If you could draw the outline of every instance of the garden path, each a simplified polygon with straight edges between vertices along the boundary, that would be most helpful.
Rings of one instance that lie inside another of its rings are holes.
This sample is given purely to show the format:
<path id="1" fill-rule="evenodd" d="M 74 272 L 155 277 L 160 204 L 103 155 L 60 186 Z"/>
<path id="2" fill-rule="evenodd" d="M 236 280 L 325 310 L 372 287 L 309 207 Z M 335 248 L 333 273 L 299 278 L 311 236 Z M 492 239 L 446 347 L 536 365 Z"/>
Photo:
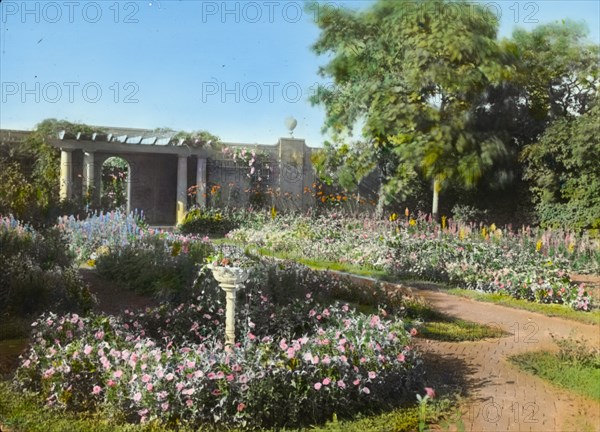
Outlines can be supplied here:
<path id="1" fill-rule="evenodd" d="M 159 305 L 155 300 L 148 296 L 141 295 L 129 290 L 124 289 L 116 283 L 112 282 L 101 277 L 96 270 L 82 266 L 79 270 L 80 274 L 92 293 L 98 300 L 95 310 L 106 314 L 117 315 L 122 313 L 124 309 L 137 310 Z"/>
<path id="2" fill-rule="evenodd" d="M 590 346 L 600 347 L 600 327 L 531 312 L 454 296 L 440 291 L 435 285 L 423 283 L 411 283 L 409 288 L 403 285 L 384 283 L 385 289 L 400 289 L 404 295 L 420 296 L 435 309 L 448 315 L 501 329 L 508 333 L 507 337 L 469 342 L 443 342 L 416 338 L 416 345 L 422 352 L 426 363 L 431 385 L 441 390 L 459 387 L 464 393 L 464 402 L 459 409 L 462 422 L 466 431 L 531 431 L 548 432 L 552 431 L 569 432 L 600 431 L 600 403 L 557 387 L 537 377 L 522 371 L 508 361 L 508 357 L 526 352 L 543 350 L 554 351 L 558 349 L 551 336 L 585 338 Z M 369 284 L 375 281 L 370 278 L 351 276 L 355 280 L 361 279 Z M 449 430 L 459 430 L 458 421 L 448 426 Z"/>
<path id="3" fill-rule="evenodd" d="M 564 338 L 574 335 L 587 339 L 590 345 L 600 347 L 600 327 L 545 316 L 539 314 L 457 297 L 429 289 L 415 289 L 414 293 L 422 297 L 436 309 L 444 313 L 479 323 L 496 326 L 510 333 L 507 337 L 473 342 L 453 343 L 421 340 L 419 346 L 425 354 L 434 353 L 440 356 L 463 360 L 467 367 L 467 379 L 470 384 L 467 404 L 460 409 L 466 430 L 473 431 L 600 431 L 600 404 L 591 400 L 558 388 L 537 377 L 521 371 L 507 360 L 509 356 L 530 351 L 547 350 L 558 350 L 550 334 Z"/>

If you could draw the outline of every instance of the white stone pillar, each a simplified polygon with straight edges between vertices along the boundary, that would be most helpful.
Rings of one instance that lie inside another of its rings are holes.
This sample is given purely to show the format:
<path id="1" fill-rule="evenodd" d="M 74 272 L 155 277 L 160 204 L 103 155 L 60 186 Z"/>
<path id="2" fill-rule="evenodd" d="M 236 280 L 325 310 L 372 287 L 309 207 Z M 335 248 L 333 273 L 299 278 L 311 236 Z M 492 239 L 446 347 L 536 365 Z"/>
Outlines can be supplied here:
<path id="1" fill-rule="evenodd" d="M 187 156 L 179 156 L 178 159 L 177 182 L 176 220 L 177 224 L 181 224 L 185 216 L 186 209 L 187 203 Z"/>
<path id="2" fill-rule="evenodd" d="M 229 285 L 225 283 L 221 283 L 221 287 L 226 293 L 226 331 L 225 344 L 228 346 L 233 346 L 235 343 L 235 319 L 236 299 L 237 285 Z"/>
<path id="3" fill-rule="evenodd" d="M 206 208 L 206 183 L 207 179 L 206 164 L 207 163 L 206 159 L 197 158 L 197 169 L 196 180 L 197 190 L 196 201 L 199 207 L 203 209 Z"/>
<path id="4" fill-rule="evenodd" d="M 61 149 L 60 176 L 60 201 L 69 200 L 72 198 L 72 152 L 68 150 Z"/>
<path id="5" fill-rule="evenodd" d="M 226 320 L 225 343 L 226 349 L 231 349 L 235 344 L 235 319 L 236 293 L 238 289 L 243 287 L 242 283 L 246 281 L 249 274 L 247 270 L 236 267 L 227 267 L 211 266 L 213 275 L 226 294 Z"/>
<path id="6" fill-rule="evenodd" d="M 83 180 L 83 197 L 88 197 L 88 194 L 90 194 L 90 200 L 93 204 L 94 200 L 95 191 L 94 190 L 95 186 L 94 177 L 95 176 L 94 169 L 94 152 L 84 152 Z"/>

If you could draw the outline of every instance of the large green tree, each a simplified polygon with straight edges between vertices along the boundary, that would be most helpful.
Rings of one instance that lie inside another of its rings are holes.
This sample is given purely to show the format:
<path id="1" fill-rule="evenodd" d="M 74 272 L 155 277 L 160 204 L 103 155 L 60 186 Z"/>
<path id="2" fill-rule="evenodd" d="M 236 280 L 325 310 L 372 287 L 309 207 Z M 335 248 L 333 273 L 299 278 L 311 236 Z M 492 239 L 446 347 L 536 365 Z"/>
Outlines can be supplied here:
<path id="1" fill-rule="evenodd" d="M 511 72 L 496 41 L 497 21 L 483 8 L 471 3 L 430 1 L 412 2 L 380 0 L 366 11 L 332 10 L 322 15 L 318 22 L 322 33 L 313 48 L 317 54 L 330 55 L 331 59 L 320 71 L 323 76 L 333 80 L 334 86 L 321 89 L 313 101 L 325 106 L 327 119 L 324 129 L 332 133 L 335 141 L 340 142 L 360 124 L 362 137 L 370 144 L 364 148 L 371 152 L 382 174 L 382 197 L 403 197 L 410 194 L 413 183 L 423 177 L 431 180 L 433 192 L 432 213 L 437 213 L 438 192 L 453 181 L 468 187 L 473 187 L 486 171 L 492 169 L 495 161 L 506 153 L 503 142 L 493 134 L 477 128 L 475 111 L 484 101 L 482 95 L 487 88 L 507 78 Z"/>
<path id="2" fill-rule="evenodd" d="M 577 229 L 600 228 L 600 100 L 597 99 L 595 105 L 587 112 L 580 116 L 567 116 L 556 121 L 549 127 L 537 142 L 526 147 L 522 154 L 526 166 L 525 177 L 531 181 L 536 200 L 541 225 L 572 227 Z"/>

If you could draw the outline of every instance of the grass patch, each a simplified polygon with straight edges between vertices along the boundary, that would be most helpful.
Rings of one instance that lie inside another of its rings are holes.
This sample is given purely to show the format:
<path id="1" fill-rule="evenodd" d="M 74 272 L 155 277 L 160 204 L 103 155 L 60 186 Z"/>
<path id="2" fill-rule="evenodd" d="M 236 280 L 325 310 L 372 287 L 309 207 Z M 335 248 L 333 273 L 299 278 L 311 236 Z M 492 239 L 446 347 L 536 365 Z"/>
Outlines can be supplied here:
<path id="1" fill-rule="evenodd" d="M 414 301 L 406 303 L 406 317 L 413 320 L 421 320 L 425 323 L 419 326 L 419 337 L 441 341 L 452 342 L 475 341 L 490 338 L 495 338 L 502 337 L 508 334 L 499 328 L 456 318 L 442 313 L 433 309 L 425 303 Z"/>
<path id="2" fill-rule="evenodd" d="M 572 309 L 564 305 L 556 304 L 546 304 L 530 302 L 526 300 L 519 300 L 504 294 L 494 293 L 483 293 L 471 290 L 456 288 L 453 288 L 443 291 L 451 294 L 476 300 L 530 311 L 540 313 L 547 316 L 567 319 L 589 324 L 600 325 L 600 310 L 596 310 L 588 312 L 578 311 Z"/>
<path id="3" fill-rule="evenodd" d="M 541 377 L 560 387 L 570 390 L 574 392 L 594 399 L 600 402 L 600 367 L 589 364 L 583 364 L 579 362 L 566 360 L 556 353 L 542 351 L 542 352 L 527 353 L 510 357 L 510 361 L 525 371 Z"/>
<path id="4" fill-rule="evenodd" d="M 45 407 L 42 400 L 35 395 L 19 393 L 12 388 L 9 382 L 3 380 L 0 384 L 0 424 L 9 428 L 11 432 L 128 432 L 156 432 L 170 430 L 160 423 L 138 424 L 130 424 L 111 419 L 106 414 L 100 413 L 95 414 L 62 412 Z M 322 426 L 310 430 L 317 432 L 379 432 L 383 431 L 406 432 L 414 431 L 419 429 L 419 407 L 409 407 L 395 410 L 382 414 L 359 418 L 350 421 L 340 421 L 334 420 Z M 451 410 L 453 403 L 448 399 L 441 399 L 428 404 L 426 416 L 427 423 L 438 423 L 447 417 Z M 223 428 L 211 428 L 201 429 L 206 431 L 241 432 L 241 429 Z M 193 430 L 183 427 L 173 429 L 179 432 L 190 432 Z M 290 432 L 300 432 L 300 429 L 284 429 Z"/>
<path id="5" fill-rule="evenodd" d="M 507 333 L 497 328 L 459 319 L 447 321 L 437 321 L 425 323 L 420 330 L 420 335 L 427 339 L 431 339 L 440 341 L 453 342 L 474 341 L 491 338 L 498 338 L 507 335 Z"/>

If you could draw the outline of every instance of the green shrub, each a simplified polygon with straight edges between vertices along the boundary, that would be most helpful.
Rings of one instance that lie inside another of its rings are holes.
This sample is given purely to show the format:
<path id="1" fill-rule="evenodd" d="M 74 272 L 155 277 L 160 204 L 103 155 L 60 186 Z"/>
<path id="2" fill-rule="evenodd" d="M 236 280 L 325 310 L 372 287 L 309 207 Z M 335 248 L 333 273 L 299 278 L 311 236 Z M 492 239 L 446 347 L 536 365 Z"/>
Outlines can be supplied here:
<path id="1" fill-rule="evenodd" d="M 6 316 L 29 316 L 48 309 L 59 311 L 73 311 L 86 312 L 92 308 L 93 298 L 73 266 L 73 259 L 69 254 L 62 234 L 56 229 L 45 230 L 43 235 L 24 225 L 12 218 L 0 218 L 0 314 Z"/>
<path id="2" fill-rule="evenodd" d="M 182 223 L 179 228 L 180 232 L 184 234 L 196 234 L 203 235 L 214 234 L 223 235 L 235 228 L 240 224 L 235 220 L 230 215 L 220 210 L 195 208 L 188 211 Z"/>
<path id="3" fill-rule="evenodd" d="M 176 241 L 170 244 L 159 237 L 146 237 L 143 243 L 133 244 L 111 248 L 108 253 L 98 256 L 96 263 L 96 267 L 101 275 L 106 278 L 118 282 L 128 289 L 144 294 L 154 296 L 162 300 L 175 301 L 182 301 L 190 297 L 193 283 L 197 276 L 199 266 L 212 251 L 211 244 L 200 241 L 193 241 L 183 245 L 181 241 Z"/>

